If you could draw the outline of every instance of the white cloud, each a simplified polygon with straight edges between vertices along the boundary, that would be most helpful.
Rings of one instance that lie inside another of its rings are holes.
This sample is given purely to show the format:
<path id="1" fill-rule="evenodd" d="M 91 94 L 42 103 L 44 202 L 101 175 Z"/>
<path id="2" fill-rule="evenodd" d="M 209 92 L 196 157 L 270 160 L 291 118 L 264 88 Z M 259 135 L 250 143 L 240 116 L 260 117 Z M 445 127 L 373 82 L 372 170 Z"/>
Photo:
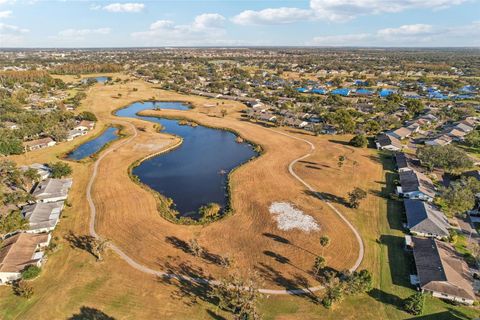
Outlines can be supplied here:
<path id="1" fill-rule="evenodd" d="M 121 12 L 134 13 L 141 12 L 145 7 L 146 6 L 142 3 L 113 3 L 103 7 L 104 10 L 111 12 Z"/>
<path id="2" fill-rule="evenodd" d="M 395 28 L 387 28 L 378 30 L 372 33 L 364 33 L 320 36 L 313 38 L 309 45 L 324 46 L 406 46 L 411 47 L 434 46 L 476 46 L 480 45 L 480 22 L 477 21 L 467 25 L 447 28 L 442 28 L 424 24 L 403 25 Z"/>
<path id="3" fill-rule="evenodd" d="M 308 19 L 325 20 L 339 22 L 344 22 L 355 18 L 358 16 L 385 13 L 394 13 L 414 9 L 428 9 L 437 10 L 464 3 L 469 0 L 363 0 L 310 0 L 310 8 L 306 9 L 281 7 L 282 8 L 269 8 L 258 11 L 248 10 L 242 12 L 232 18 L 232 21 L 238 24 L 245 25 L 274 24 L 283 24 L 301 21 Z"/>
<path id="4" fill-rule="evenodd" d="M 19 46 L 23 44 L 24 36 L 30 30 L 23 28 L 17 26 L 1 23 L 0 24 L 0 47 L 12 47 Z"/>
<path id="5" fill-rule="evenodd" d="M 244 11 L 237 15 L 232 18 L 232 21 L 237 24 L 244 25 L 278 24 L 285 24 L 295 22 L 301 20 L 308 19 L 312 18 L 313 14 L 312 10 L 284 7 L 279 8 L 271 8 L 258 11 L 248 10 Z"/>
<path id="6" fill-rule="evenodd" d="M 63 30 L 58 33 L 59 36 L 64 37 L 84 37 L 90 35 L 105 35 L 110 33 L 110 28 L 99 28 L 97 29 L 69 29 Z"/>
<path id="7" fill-rule="evenodd" d="M 377 32 L 379 35 L 388 36 L 395 36 L 400 35 L 398 36 L 413 35 L 428 34 L 432 33 L 433 29 L 434 28 L 430 25 L 424 24 L 414 24 L 410 25 L 403 25 L 397 28 L 390 28 L 382 29 Z"/>
<path id="8" fill-rule="evenodd" d="M 148 45 L 172 45 L 217 44 L 227 40 L 222 38 L 225 34 L 224 24 L 226 20 L 222 15 L 214 13 L 206 13 L 196 16 L 191 24 L 177 25 L 174 21 L 168 20 L 159 20 L 151 24 L 147 31 L 135 32 L 131 34 L 134 39 Z"/>
<path id="9" fill-rule="evenodd" d="M 0 11 L 0 18 L 7 18 L 11 16 L 12 12 L 11 10 L 7 10 L 5 11 Z"/>

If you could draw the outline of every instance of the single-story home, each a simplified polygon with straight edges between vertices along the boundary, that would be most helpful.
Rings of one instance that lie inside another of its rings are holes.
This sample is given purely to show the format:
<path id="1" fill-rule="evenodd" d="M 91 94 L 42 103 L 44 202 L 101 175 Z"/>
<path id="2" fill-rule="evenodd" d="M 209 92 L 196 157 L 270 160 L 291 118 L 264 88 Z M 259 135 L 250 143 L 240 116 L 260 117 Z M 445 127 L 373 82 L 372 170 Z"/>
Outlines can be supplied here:
<path id="1" fill-rule="evenodd" d="M 397 152 L 395 155 L 396 163 L 398 172 L 401 172 L 413 170 L 412 167 L 412 156 L 406 154 L 402 152 Z"/>
<path id="2" fill-rule="evenodd" d="M 376 138 L 376 145 L 377 149 L 383 150 L 398 151 L 402 150 L 403 146 L 401 142 L 395 137 L 390 135 L 384 134 L 378 134 Z"/>
<path id="3" fill-rule="evenodd" d="M 400 180 L 400 186 L 397 187 L 397 194 L 410 199 L 417 199 L 432 202 L 436 194 L 434 186 L 432 182 L 427 176 L 420 172 L 413 170 L 407 171 L 399 172 Z"/>
<path id="4" fill-rule="evenodd" d="M 49 137 L 25 142 L 23 144 L 26 151 L 31 151 L 45 148 L 50 147 L 55 145 L 56 143 L 52 138 Z"/>
<path id="5" fill-rule="evenodd" d="M 435 297 L 470 305 L 474 304 L 475 296 L 473 285 L 473 277 L 467 265 L 463 259 L 451 245 L 432 238 L 421 238 L 413 237 L 413 251 L 420 289 L 424 292 L 430 293 Z"/>
<path id="6" fill-rule="evenodd" d="M 76 138 L 80 136 L 86 135 L 87 133 L 88 132 L 83 130 L 77 129 L 72 129 L 74 130 L 69 130 L 66 141 L 71 141 Z"/>
<path id="7" fill-rule="evenodd" d="M 31 194 L 36 198 L 36 203 L 41 202 L 45 203 L 50 202 L 54 202 L 66 200 L 68 195 L 68 192 L 72 185 L 72 178 L 62 179 L 55 179 L 49 178 L 39 183 L 35 188 Z"/>
<path id="8" fill-rule="evenodd" d="M 21 278 L 21 271 L 27 266 L 32 265 L 41 266 L 44 259 L 44 253 L 38 250 L 49 245 L 51 238 L 51 234 L 41 234 L 19 233 L 5 240 L 0 248 L 0 284 L 6 284 Z"/>
<path id="9" fill-rule="evenodd" d="M 61 212 L 64 206 L 64 201 L 57 201 L 59 202 L 40 203 L 36 203 L 32 205 L 25 206 L 22 210 L 22 214 L 25 219 L 29 221 L 29 229 L 25 231 L 31 233 L 36 233 L 49 232 L 54 230 L 59 220 Z"/>
<path id="10" fill-rule="evenodd" d="M 407 138 L 415 132 L 417 130 L 414 128 L 405 127 L 401 127 L 393 131 L 387 132 L 387 135 L 389 135 L 401 140 Z"/>
<path id="11" fill-rule="evenodd" d="M 452 138 L 447 135 L 442 135 L 442 136 L 429 140 L 425 141 L 425 145 L 436 146 L 442 146 L 449 145 L 453 140 Z"/>
<path id="12" fill-rule="evenodd" d="M 430 204 L 420 200 L 404 199 L 404 203 L 407 220 L 407 227 L 412 234 L 428 237 L 434 237 L 440 239 L 447 238 L 449 235 L 449 228 L 451 227 L 445 215 Z"/>
<path id="13" fill-rule="evenodd" d="M 74 130 L 87 131 L 94 129 L 95 123 L 94 121 L 82 120 L 74 127 Z"/>

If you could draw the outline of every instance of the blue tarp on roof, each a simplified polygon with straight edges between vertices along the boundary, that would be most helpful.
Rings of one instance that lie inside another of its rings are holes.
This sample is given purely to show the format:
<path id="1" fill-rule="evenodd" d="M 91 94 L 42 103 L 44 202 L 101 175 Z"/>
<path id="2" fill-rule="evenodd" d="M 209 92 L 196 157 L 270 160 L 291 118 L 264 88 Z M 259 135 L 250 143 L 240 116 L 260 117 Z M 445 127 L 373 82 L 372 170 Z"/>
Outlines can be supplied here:
<path id="1" fill-rule="evenodd" d="M 336 95 L 348 96 L 350 93 L 350 89 L 346 88 L 337 88 L 339 89 L 335 89 L 331 91 L 331 94 Z"/>
<path id="2" fill-rule="evenodd" d="M 373 95 L 374 92 L 370 90 L 362 88 L 357 90 L 356 89 L 356 94 L 361 95 Z"/>
<path id="3" fill-rule="evenodd" d="M 311 90 L 312 93 L 317 94 L 326 94 L 327 92 L 327 90 L 323 88 L 315 88 Z"/>
<path id="4" fill-rule="evenodd" d="M 459 90 L 462 92 L 467 93 L 471 93 L 475 92 L 475 87 L 471 85 L 467 85 L 463 87 Z"/>
<path id="5" fill-rule="evenodd" d="M 385 98 L 389 96 L 394 93 L 394 91 L 389 89 L 382 89 L 379 93 L 379 95 L 380 97 Z"/>
<path id="6" fill-rule="evenodd" d="M 367 81 L 357 80 L 355 80 L 354 83 L 355 85 L 360 86 L 367 86 Z"/>
<path id="7" fill-rule="evenodd" d="M 308 92 L 308 89 L 306 88 L 297 88 L 296 90 L 301 93 L 305 93 Z"/>

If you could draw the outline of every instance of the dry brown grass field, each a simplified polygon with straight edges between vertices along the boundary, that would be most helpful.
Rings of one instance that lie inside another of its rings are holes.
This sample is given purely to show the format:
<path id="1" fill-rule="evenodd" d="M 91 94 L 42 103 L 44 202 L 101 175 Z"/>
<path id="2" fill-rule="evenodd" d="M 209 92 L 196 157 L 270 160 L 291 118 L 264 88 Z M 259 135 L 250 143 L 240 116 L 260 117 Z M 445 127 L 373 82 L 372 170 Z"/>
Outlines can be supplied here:
<path id="1" fill-rule="evenodd" d="M 96 232 L 114 243 L 135 260 L 151 268 L 187 275 L 218 278 L 234 270 L 244 274 L 256 270 L 263 279 L 265 288 L 290 288 L 316 284 L 309 274 L 315 254 L 322 253 L 318 238 L 325 233 L 333 240 L 324 253 L 329 266 L 341 270 L 352 266 L 358 254 L 358 246 L 350 229 L 320 200 L 307 192 L 304 187 L 288 173 L 288 163 L 310 151 L 307 144 L 276 133 L 257 124 L 241 121 L 239 111 L 244 107 L 238 103 L 177 94 L 160 90 L 142 81 L 132 80 L 125 84 L 105 85 L 98 84 L 87 90 L 88 96 L 78 111 L 91 110 L 99 119 L 95 132 L 100 132 L 105 125 L 131 123 L 146 130 L 138 132 L 138 136 L 109 154 L 101 162 L 92 193 L 97 209 Z M 69 234 L 79 236 L 88 234 L 89 212 L 85 192 L 92 170 L 92 161 L 72 163 L 74 184 L 69 197 L 70 204 L 53 236 L 60 249 L 51 254 L 40 277 L 32 282 L 35 292 L 33 299 L 27 300 L 14 296 L 9 287 L 0 287 L 0 319 L 91 319 L 105 315 L 120 319 L 230 319 L 228 315 L 208 302 L 202 285 L 173 281 L 167 282 L 137 271 L 110 251 L 101 263 L 85 251 L 72 247 L 67 239 Z M 205 125 L 233 129 L 243 137 L 261 145 L 265 151 L 263 155 L 236 170 L 231 177 L 233 214 L 206 226 L 185 226 L 169 223 L 158 214 L 155 199 L 150 192 L 132 181 L 128 175 L 128 168 L 133 162 L 177 143 L 179 139 L 154 131 L 153 124 L 137 120 L 114 117 L 111 112 L 133 102 L 152 98 L 165 101 L 185 101 L 196 107 L 189 111 L 148 111 L 149 114 L 187 117 Z M 374 240 L 380 234 L 378 221 L 384 202 L 377 194 L 381 189 L 385 174 L 373 150 L 352 149 L 344 144 L 349 137 L 316 137 L 294 130 L 283 128 L 275 129 L 309 140 L 317 146 L 313 155 L 294 167 L 299 175 L 327 197 L 359 227 L 362 235 L 366 235 L 366 255 L 362 266 L 380 273 L 378 248 Z M 356 318 L 357 300 L 348 299 L 330 312 L 305 298 L 288 296 L 266 296 L 261 308 L 266 319 L 337 319 L 335 315 L 342 315 L 342 319 Z M 280 231 L 267 208 L 274 201 L 288 201 L 316 219 L 321 227 L 320 232 Z M 20 164 L 51 161 L 96 134 L 92 133 L 73 141 L 12 158 Z M 232 257 L 234 262 L 232 269 L 226 270 L 206 259 L 196 258 L 182 250 L 182 242 L 196 237 L 200 244 L 212 254 Z M 342 198 L 356 185 L 370 192 L 358 211 L 345 208 Z M 383 305 L 366 296 L 360 298 L 362 308 L 375 318 L 387 318 Z M 340 155 L 346 156 L 345 166 L 338 168 L 337 160 Z M 229 110 L 225 118 L 219 116 L 222 108 Z M 273 235 L 287 239 L 289 244 L 274 239 Z M 125 134 L 132 135 L 132 129 L 126 125 Z M 121 139 L 108 147 L 122 143 Z"/>

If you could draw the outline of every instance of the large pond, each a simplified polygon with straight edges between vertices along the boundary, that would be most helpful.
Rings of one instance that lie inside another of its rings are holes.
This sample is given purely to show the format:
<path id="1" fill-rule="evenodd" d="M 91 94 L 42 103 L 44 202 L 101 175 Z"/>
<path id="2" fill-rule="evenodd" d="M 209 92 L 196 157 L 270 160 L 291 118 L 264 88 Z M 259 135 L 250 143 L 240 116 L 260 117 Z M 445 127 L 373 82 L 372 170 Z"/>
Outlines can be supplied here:
<path id="1" fill-rule="evenodd" d="M 236 167 L 258 155 L 250 144 L 236 142 L 236 134 L 223 130 L 208 128 L 200 125 L 195 127 L 179 124 L 177 120 L 152 117 L 137 116 L 137 113 L 143 110 L 154 109 L 165 109 L 188 110 L 188 106 L 178 102 L 138 102 L 116 112 L 116 116 L 137 118 L 161 124 L 164 128 L 164 132 L 177 135 L 183 138 L 183 143 L 177 148 L 167 153 L 150 158 L 133 169 L 133 173 L 145 184 L 174 201 L 176 210 L 184 217 L 199 218 L 198 211 L 200 207 L 209 203 L 219 203 L 224 209 L 229 201 L 227 193 L 228 173 Z"/>
<path id="2" fill-rule="evenodd" d="M 118 138 L 118 129 L 114 127 L 108 127 L 101 135 L 91 140 L 84 143 L 78 147 L 73 151 L 67 155 L 67 159 L 77 160 L 81 160 L 87 157 L 91 156 L 99 151 L 103 147 L 108 143 Z"/>

